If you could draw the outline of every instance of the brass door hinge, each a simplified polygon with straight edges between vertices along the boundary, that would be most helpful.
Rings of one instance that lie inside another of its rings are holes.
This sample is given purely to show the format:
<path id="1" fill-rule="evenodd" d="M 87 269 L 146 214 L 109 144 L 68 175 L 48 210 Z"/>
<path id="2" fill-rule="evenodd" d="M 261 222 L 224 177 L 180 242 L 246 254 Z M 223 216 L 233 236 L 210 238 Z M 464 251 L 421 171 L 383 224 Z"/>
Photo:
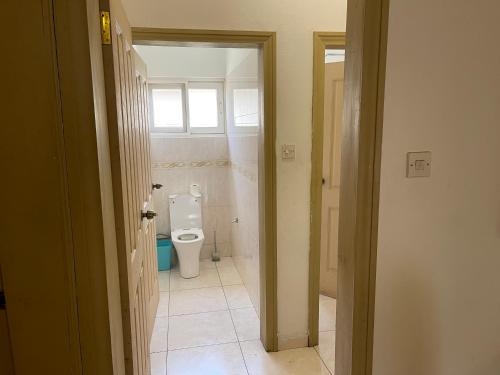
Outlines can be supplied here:
<path id="1" fill-rule="evenodd" d="M 111 43 L 111 29 L 110 12 L 108 11 L 100 11 L 101 36 L 102 44 L 105 45 L 110 45 Z"/>

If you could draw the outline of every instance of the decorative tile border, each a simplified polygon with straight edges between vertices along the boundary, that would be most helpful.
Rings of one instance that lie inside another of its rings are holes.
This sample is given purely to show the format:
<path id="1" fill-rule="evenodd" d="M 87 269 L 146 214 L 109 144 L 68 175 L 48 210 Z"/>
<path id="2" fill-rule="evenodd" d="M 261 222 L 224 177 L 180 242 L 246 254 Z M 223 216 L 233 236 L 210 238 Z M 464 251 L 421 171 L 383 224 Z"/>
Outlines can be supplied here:
<path id="1" fill-rule="evenodd" d="M 237 173 L 248 180 L 254 183 L 257 181 L 257 176 L 254 171 L 240 164 L 235 163 L 228 160 L 209 160 L 205 161 L 186 161 L 164 162 L 152 162 L 152 169 L 164 169 L 187 168 L 192 168 L 215 167 L 230 167 Z"/>
<path id="2" fill-rule="evenodd" d="M 152 162 L 152 169 L 163 169 L 184 168 L 190 168 L 213 167 L 223 167 L 230 166 L 230 160 L 209 160 L 205 161 L 187 161 L 165 162 Z"/>

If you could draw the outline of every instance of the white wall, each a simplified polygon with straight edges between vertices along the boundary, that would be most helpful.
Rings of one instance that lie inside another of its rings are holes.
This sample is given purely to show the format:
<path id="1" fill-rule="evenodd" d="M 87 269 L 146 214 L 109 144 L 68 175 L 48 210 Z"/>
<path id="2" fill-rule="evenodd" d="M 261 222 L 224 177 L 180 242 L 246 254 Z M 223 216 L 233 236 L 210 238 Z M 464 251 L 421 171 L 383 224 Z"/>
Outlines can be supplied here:
<path id="1" fill-rule="evenodd" d="M 226 49 L 222 48 L 182 47 L 148 46 L 136 45 L 135 48 L 148 67 L 148 77 L 155 77 L 192 78 L 224 78 L 226 74 Z"/>
<path id="2" fill-rule="evenodd" d="M 312 89 L 312 31 L 345 31 L 346 0 L 284 0 L 280 1 L 258 0 L 218 0 L 210 1 L 188 0 L 123 0 L 132 26 L 211 29 L 227 29 L 277 31 L 277 142 L 297 144 L 296 161 L 288 162 L 277 161 L 278 217 L 278 325 L 281 347 L 286 347 L 286 341 L 295 342 L 299 345 L 304 344 L 307 331 L 309 228 L 309 198 L 310 176 Z"/>
<path id="3" fill-rule="evenodd" d="M 380 219 L 375 319 L 374 375 L 496 375 L 500 373 L 500 207 L 500 50 L 498 40 L 500 33 L 500 3 L 495 0 L 407 0 L 391 2 L 389 30 L 386 91 L 382 160 Z M 433 151 L 432 178 L 405 179 L 405 152 L 427 150 Z"/>
<path id="4" fill-rule="evenodd" d="M 231 81 L 241 79 L 258 81 L 258 60 L 259 56 L 258 49 L 240 48 L 227 49 L 226 64 L 226 79 Z"/>

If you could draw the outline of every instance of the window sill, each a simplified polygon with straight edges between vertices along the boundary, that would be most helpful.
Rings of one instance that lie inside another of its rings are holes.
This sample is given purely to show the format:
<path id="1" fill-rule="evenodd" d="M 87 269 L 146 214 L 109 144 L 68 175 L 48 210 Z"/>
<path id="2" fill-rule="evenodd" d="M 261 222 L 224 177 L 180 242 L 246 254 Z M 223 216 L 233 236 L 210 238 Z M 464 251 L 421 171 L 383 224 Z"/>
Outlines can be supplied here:
<path id="1" fill-rule="evenodd" d="M 226 138 L 227 135 L 224 133 L 177 133 L 155 132 L 150 132 L 151 139 L 152 138 Z"/>

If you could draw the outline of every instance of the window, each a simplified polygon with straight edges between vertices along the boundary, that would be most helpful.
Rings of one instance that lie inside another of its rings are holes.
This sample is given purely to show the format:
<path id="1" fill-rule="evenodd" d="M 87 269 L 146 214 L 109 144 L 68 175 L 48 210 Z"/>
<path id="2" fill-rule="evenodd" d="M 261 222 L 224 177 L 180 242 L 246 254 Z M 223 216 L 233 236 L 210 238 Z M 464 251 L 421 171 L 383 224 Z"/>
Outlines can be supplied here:
<path id="1" fill-rule="evenodd" d="M 150 85 L 150 89 L 152 105 L 152 128 L 154 131 L 171 132 L 181 132 L 185 131 L 185 123 L 184 119 L 185 115 L 184 110 L 183 87 L 179 85 Z"/>
<path id="2" fill-rule="evenodd" d="M 188 96 L 189 118 L 189 126 L 192 133 L 224 133 L 223 98 L 223 87 L 222 83 L 188 83 Z"/>
<path id="3" fill-rule="evenodd" d="M 190 133 L 224 133 L 224 125 L 223 84 L 220 82 L 187 82 L 176 84 L 150 84 L 151 112 L 151 132 L 173 133 L 177 132 Z"/>
<path id="4" fill-rule="evenodd" d="M 227 96 L 228 112 L 228 123 L 230 131 L 235 132 L 254 132 L 258 131 L 260 121 L 259 98 L 259 91 L 257 83 L 251 82 L 232 82 L 228 84 Z"/>
<path id="5" fill-rule="evenodd" d="M 258 118 L 259 114 L 258 105 L 258 88 L 240 88 L 233 90 L 234 126 L 237 127 L 257 127 L 259 122 Z"/>

